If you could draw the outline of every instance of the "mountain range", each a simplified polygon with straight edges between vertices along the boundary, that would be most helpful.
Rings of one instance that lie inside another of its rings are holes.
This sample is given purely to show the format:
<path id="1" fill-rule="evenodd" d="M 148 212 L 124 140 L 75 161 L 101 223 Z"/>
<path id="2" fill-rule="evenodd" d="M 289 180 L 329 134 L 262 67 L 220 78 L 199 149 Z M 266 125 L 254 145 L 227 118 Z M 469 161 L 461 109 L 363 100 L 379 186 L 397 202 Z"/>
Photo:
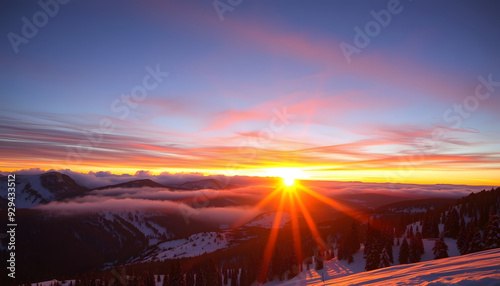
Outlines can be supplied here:
<path id="1" fill-rule="evenodd" d="M 211 189 L 218 190 L 226 188 L 235 188 L 235 185 L 224 185 L 224 183 L 215 179 L 208 179 L 192 181 L 188 181 L 181 184 L 164 185 L 148 179 L 133 180 L 113 185 L 105 185 L 91 189 L 78 184 L 68 175 L 57 172 L 49 172 L 38 175 L 16 175 L 16 208 L 31 208 L 40 205 L 46 204 L 53 201 L 59 201 L 85 195 L 95 190 L 101 190 L 121 188 L 142 188 L 146 187 L 155 188 L 163 188 L 171 190 L 194 190 Z M 0 176 L 0 209 L 5 209 L 7 204 L 7 176 Z"/>

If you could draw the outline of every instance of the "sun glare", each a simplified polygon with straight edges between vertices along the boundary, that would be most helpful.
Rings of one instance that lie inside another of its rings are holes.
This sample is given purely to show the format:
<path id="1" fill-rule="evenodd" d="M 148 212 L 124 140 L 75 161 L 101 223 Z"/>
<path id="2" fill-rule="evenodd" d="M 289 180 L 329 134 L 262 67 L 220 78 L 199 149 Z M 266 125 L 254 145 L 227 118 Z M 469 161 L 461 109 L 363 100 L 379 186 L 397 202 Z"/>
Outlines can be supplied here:
<path id="1" fill-rule="evenodd" d="M 293 177 L 287 176 L 283 178 L 283 181 L 286 186 L 290 186 L 294 185 L 295 181 L 295 179 Z"/>
<path id="2" fill-rule="evenodd" d="M 272 169 L 267 169 L 267 172 L 269 176 L 282 178 L 283 182 L 284 185 L 288 187 L 295 185 L 297 179 L 301 179 L 305 178 L 305 175 L 301 169 L 295 168 L 270 168 Z"/>

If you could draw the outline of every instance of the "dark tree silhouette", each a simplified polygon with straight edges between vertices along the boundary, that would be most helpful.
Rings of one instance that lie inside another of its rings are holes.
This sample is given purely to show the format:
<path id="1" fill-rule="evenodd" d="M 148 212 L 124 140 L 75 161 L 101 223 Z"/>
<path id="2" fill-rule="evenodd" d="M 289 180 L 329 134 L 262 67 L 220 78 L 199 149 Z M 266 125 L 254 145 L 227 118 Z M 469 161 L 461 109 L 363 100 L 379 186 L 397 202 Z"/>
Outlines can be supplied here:
<path id="1" fill-rule="evenodd" d="M 500 247 L 500 223 L 499 216 L 492 213 L 487 224 L 483 239 L 484 241 L 484 249 L 491 249 Z"/>
<path id="2" fill-rule="evenodd" d="M 382 251 L 380 258 L 380 261 L 379 268 L 383 268 L 391 266 L 390 265 L 390 259 L 388 254 L 385 248 Z"/>
<path id="3" fill-rule="evenodd" d="M 455 207 L 451 207 L 451 208 L 448 212 L 444 226 L 444 233 L 446 237 L 455 238 L 457 238 L 459 229 L 459 223 L 460 221 L 458 213 Z"/>
<path id="4" fill-rule="evenodd" d="M 460 227 L 457 240 L 457 247 L 459 250 L 461 255 L 466 254 L 468 249 L 466 250 L 464 251 L 466 240 L 466 229 L 464 223 Z M 468 244 L 467 247 L 468 248 Z"/>
<path id="5" fill-rule="evenodd" d="M 433 248 L 434 258 L 435 259 L 445 258 L 449 257 L 448 254 L 448 247 L 444 240 L 444 236 L 442 234 L 438 240 L 437 239 Z"/>
<path id="6" fill-rule="evenodd" d="M 352 254 L 356 253 L 360 248 L 360 243 L 358 227 L 356 221 L 353 221 L 351 227 L 351 228 L 348 239 L 349 248 L 349 252 Z"/>
<path id="7" fill-rule="evenodd" d="M 408 264 L 409 260 L 409 246 L 406 239 L 404 238 L 402 243 L 401 244 L 399 255 L 399 263 L 402 264 Z"/>
<path id="8" fill-rule="evenodd" d="M 472 239 L 470 243 L 469 249 L 469 253 L 472 253 L 480 251 L 483 249 L 482 240 L 480 231 L 478 227 L 476 227 L 473 234 Z"/>
<path id="9" fill-rule="evenodd" d="M 208 265 L 206 273 L 207 273 L 206 278 L 206 285 L 209 286 L 222 286 L 222 279 L 217 262 L 216 263 L 215 259 L 211 259 L 210 263 Z"/>
<path id="10" fill-rule="evenodd" d="M 314 257 L 315 259 L 315 270 L 319 270 L 323 269 L 324 265 L 323 264 L 323 260 L 320 254 L 319 253 Z"/>
<path id="11" fill-rule="evenodd" d="M 420 254 L 424 254 L 425 252 L 424 246 L 421 234 L 418 230 L 415 236 L 415 239 L 418 245 L 418 249 L 420 252 Z"/>
<path id="12" fill-rule="evenodd" d="M 175 262 L 177 263 L 172 263 L 170 273 L 170 285 L 176 285 L 185 286 L 186 284 L 185 278 L 180 264 L 179 262 Z"/>
<path id="13" fill-rule="evenodd" d="M 421 254 L 420 245 L 416 238 L 417 237 L 415 237 L 411 239 L 409 247 L 409 262 L 412 263 L 420 262 L 421 258 Z"/>

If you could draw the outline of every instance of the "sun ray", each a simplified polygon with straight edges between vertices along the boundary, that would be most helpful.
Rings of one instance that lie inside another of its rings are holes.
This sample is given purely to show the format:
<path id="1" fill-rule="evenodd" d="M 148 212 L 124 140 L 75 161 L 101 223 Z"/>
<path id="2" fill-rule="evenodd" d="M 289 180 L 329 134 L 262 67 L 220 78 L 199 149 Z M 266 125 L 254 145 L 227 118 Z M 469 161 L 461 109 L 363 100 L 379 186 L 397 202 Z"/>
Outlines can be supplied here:
<path id="1" fill-rule="evenodd" d="M 292 227 L 293 243 L 295 251 L 297 262 L 298 267 L 299 265 L 299 272 L 302 262 L 302 247 L 300 235 L 300 230 L 298 218 L 298 215 L 295 204 L 295 198 L 291 192 L 288 192 L 290 207 L 291 217 Z"/>
<path id="2" fill-rule="evenodd" d="M 248 214 L 237 220 L 232 226 L 234 229 L 234 227 L 238 227 L 245 223 L 246 222 L 254 215 L 256 211 L 260 210 L 260 208 L 266 205 L 280 193 L 280 192 L 283 193 L 283 187 L 280 186 L 274 190 L 269 194 L 250 210 L 249 210 Z"/>
<path id="3" fill-rule="evenodd" d="M 300 197 L 306 194 L 358 220 L 364 219 L 363 216 L 347 206 L 324 195 L 320 194 L 297 182 L 295 182 L 290 186 L 287 185 L 284 178 L 283 184 L 275 189 L 261 200 L 258 204 L 253 207 L 249 215 L 253 215 L 263 207 L 270 204 L 281 192 L 281 194 L 276 214 L 264 251 L 263 261 L 261 269 L 259 273 L 259 281 L 264 281 L 267 275 L 278 237 L 279 229 L 285 206 L 286 201 L 287 201 L 291 217 L 291 226 L 293 243 L 293 247 L 296 254 L 297 263 L 299 267 L 302 263 L 303 252 L 301 240 L 300 227 L 298 217 L 299 212 L 302 214 L 317 246 L 320 252 L 327 250 L 327 245 L 319 233 L 318 228 L 312 216 L 302 201 Z M 233 225 L 238 226 L 250 218 L 245 216 Z"/>
<path id="4" fill-rule="evenodd" d="M 274 249 L 277 238 L 280 223 L 281 219 L 283 213 L 285 192 L 282 192 L 278 209 L 275 218 L 264 253 L 264 257 L 262 266 L 261 270 L 259 274 L 259 281 L 264 281 L 267 275 L 268 270 L 270 262 Z"/>
<path id="5" fill-rule="evenodd" d="M 299 195 L 295 192 L 296 193 L 292 193 L 296 199 L 296 200 L 310 230 L 312 234 L 314 239 L 319 247 L 323 250 L 324 249 L 326 249 L 326 244 L 321 237 L 318 231 L 315 223 L 314 220 L 298 196 Z"/>
<path id="6" fill-rule="evenodd" d="M 300 184 L 299 188 L 308 194 L 314 197 L 324 203 L 327 204 L 340 211 L 355 219 L 360 220 L 365 220 L 368 218 L 367 217 L 363 215 L 349 207 L 341 203 L 323 195 L 311 190 L 308 188 Z"/>

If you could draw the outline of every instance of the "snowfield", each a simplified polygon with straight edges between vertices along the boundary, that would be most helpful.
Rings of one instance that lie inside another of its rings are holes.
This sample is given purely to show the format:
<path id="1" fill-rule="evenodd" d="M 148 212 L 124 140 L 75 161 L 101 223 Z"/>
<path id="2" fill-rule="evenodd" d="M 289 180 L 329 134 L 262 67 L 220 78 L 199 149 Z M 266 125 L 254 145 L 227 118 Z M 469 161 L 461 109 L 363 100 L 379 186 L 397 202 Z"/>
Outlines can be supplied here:
<path id="1" fill-rule="evenodd" d="M 500 249 L 494 249 L 466 255 L 411 264 L 394 266 L 376 270 L 349 275 L 338 278 L 331 278 L 330 274 L 335 273 L 342 275 L 350 271 L 341 266 L 336 259 L 325 263 L 325 268 L 321 270 L 311 270 L 301 274 L 297 277 L 288 281 L 267 283 L 266 285 L 382 285 L 386 286 L 395 285 L 425 285 L 429 286 L 446 285 L 468 285 L 495 286 L 500 285 Z M 323 276 L 325 280 L 323 283 Z"/>
<path id="2" fill-rule="evenodd" d="M 270 213 L 265 213 L 260 215 L 252 221 L 251 222 L 246 224 L 245 226 L 252 227 L 259 227 L 268 229 L 272 229 L 274 225 L 275 220 L 277 213 L 275 212 L 268 212 Z M 290 214 L 286 212 L 283 212 L 281 218 L 278 228 L 282 228 L 284 227 L 290 222 L 291 218 Z"/>
<path id="3" fill-rule="evenodd" d="M 155 245 L 160 242 L 166 238 L 172 237 L 172 234 L 167 231 L 167 229 L 153 222 L 149 221 L 149 216 L 154 216 L 154 213 L 147 214 L 142 212 L 133 212 L 111 211 L 103 211 L 100 220 L 102 221 L 106 220 L 109 222 L 119 222 L 124 228 L 128 227 L 121 222 L 120 222 L 119 218 L 131 224 L 138 230 L 143 233 L 146 238 L 148 238 L 150 246 Z"/>
<path id="4" fill-rule="evenodd" d="M 15 202 L 17 208 L 31 208 L 36 206 L 42 203 L 47 202 L 53 200 L 55 196 L 48 190 L 42 186 L 41 180 L 39 175 L 25 175 L 23 176 L 16 176 L 16 198 Z M 7 199 L 7 184 L 0 184 L 0 196 Z"/>
<path id="5" fill-rule="evenodd" d="M 437 260 L 430 261 L 407 265 L 402 265 L 366 272 L 331 280 L 325 281 L 325 285 L 380 285 L 380 283 L 387 285 L 482 285 L 487 286 L 500 285 L 500 249 L 495 249 L 466 255 Z"/>
<path id="6" fill-rule="evenodd" d="M 220 233 L 214 232 L 205 232 L 192 235 L 186 239 L 178 239 L 164 242 L 159 244 L 151 251 L 147 251 L 147 253 L 144 257 L 134 260 L 134 262 L 141 261 L 141 262 L 160 261 L 168 259 L 191 257 L 199 256 L 208 253 L 229 247 L 229 240 L 225 232 Z"/>

